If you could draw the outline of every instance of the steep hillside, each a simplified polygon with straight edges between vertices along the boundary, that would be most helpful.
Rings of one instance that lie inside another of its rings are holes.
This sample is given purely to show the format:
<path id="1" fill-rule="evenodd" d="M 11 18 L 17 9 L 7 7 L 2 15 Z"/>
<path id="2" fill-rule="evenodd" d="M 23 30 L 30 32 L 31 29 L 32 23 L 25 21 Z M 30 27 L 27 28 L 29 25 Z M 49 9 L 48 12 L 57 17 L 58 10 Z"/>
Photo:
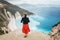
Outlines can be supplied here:
<path id="1" fill-rule="evenodd" d="M 54 25 L 51 32 L 50 31 L 50 35 L 52 39 L 53 40 L 60 40 L 60 22 L 58 22 L 58 23 Z"/>
<path id="2" fill-rule="evenodd" d="M 5 29 L 8 29 L 7 24 L 8 26 L 10 19 L 9 21 L 10 16 L 9 16 L 10 14 L 12 18 L 14 16 L 15 18 L 15 13 L 18 12 L 19 12 L 22 17 L 24 13 L 28 13 L 26 14 L 30 15 L 34 14 L 30 12 L 17 6 L 10 3 L 4 0 L 0 0 L 0 34 L 4 33 L 4 31 L 2 30 L 8 31 Z M 9 13 L 8 14 L 8 12 L 9 12 Z"/>
<path id="3" fill-rule="evenodd" d="M 25 14 L 25 12 L 29 14 L 27 15 L 34 14 L 32 13 L 27 10 L 21 8 L 8 2 L 4 0 L 0 0 L 0 3 L 6 4 L 6 7 L 4 7 L 8 10 L 6 11 L 9 11 L 14 15 L 16 11 L 19 11 L 22 16 L 24 12 Z"/>

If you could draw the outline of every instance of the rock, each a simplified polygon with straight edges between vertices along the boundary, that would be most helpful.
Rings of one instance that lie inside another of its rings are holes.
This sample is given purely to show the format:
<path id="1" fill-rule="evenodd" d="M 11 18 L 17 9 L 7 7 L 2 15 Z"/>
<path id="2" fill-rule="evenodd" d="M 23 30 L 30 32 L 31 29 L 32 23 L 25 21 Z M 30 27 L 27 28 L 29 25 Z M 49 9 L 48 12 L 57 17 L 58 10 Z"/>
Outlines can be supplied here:
<path id="1" fill-rule="evenodd" d="M 4 0 L 0 0 L 0 27 L 2 29 L 5 27 L 5 29 L 4 30 L 0 30 L 2 34 L 6 32 L 6 33 L 8 33 L 8 31 L 9 30 L 7 26 L 8 26 L 8 24 L 9 24 L 10 20 L 9 19 L 10 19 L 10 17 L 9 14 L 7 12 L 9 11 L 11 15 L 11 17 L 13 15 L 15 17 L 15 13 L 18 11 L 21 14 L 21 17 L 24 13 L 27 13 L 28 15 L 32 15 L 33 13 L 30 12 L 15 5 L 14 5 Z M 8 30 L 7 29 L 8 29 Z M 4 31 L 4 32 L 3 31 Z M 2 32 L 3 32 L 3 33 Z"/>
<path id="2" fill-rule="evenodd" d="M 50 33 L 51 38 L 54 40 L 60 40 L 60 22 L 58 22 L 58 23 L 54 25 L 51 32 Z"/>

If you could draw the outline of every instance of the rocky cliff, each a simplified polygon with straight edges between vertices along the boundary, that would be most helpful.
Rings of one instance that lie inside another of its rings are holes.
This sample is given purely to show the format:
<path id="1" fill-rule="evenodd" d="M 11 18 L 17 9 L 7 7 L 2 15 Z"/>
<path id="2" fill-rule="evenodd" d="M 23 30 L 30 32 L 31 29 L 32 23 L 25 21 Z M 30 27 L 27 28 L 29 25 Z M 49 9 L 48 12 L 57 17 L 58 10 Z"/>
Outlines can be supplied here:
<path id="1" fill-rule="evenodd" d="M 30 12 L 17 6 L 10 3 L 4 0 L 0 0 L 0 34 L 4 33 L 3 29 L 4 31 L 6 29 L 7 30 L 8 29 L 7 25 L 9 24 L 9 20 L 10 16 L 9 16 L 11 13 L 11 17 L 13 15 L 15 18 L 15 13 L 18 11 L 19 12 L 21 16 L 25 13 L 27 13 L 29 15 L 34 14 Z M 9 11 L 10 13 L 10 14 L 8 13 Z M 7 31 L 6 30 L 6 32 L 7 32 Z"/>
<path id="2" fill-rule="evenodd" d="M 16 13 L 14 12 L 19 11 L 19 12 L 22 16 L 24 12 L 25 14 L 25 12 L 29 14 L 27 15 L 34 14 L 32 13 L 27 10 L 21 8 L 8 2 L 4 0 L 0 0 L 0 3 L 2 3 L 6 5 L 6 7 L 4 7 L 8 10 L 6 11 L 10 11 L 14 16 L 15 14 Z"/>
<path id="3" fill-rule="evenodd" d="M 54 25 L 50 33 L 50 37 L 53 39 L 50 40 L 60 40 L 60 22 L 58 22 L 58 23 Z"/>

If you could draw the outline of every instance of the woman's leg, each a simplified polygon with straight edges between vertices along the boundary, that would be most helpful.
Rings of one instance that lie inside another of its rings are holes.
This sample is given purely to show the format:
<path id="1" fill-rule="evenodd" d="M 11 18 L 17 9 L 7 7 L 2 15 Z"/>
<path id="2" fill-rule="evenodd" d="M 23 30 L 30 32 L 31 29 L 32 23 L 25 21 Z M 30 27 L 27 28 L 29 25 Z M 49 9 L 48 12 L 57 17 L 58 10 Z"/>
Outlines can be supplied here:
<path id="1" fill-rule="evenodd" d="M 24 38 L 28 37 L 27 36 L 27 34 L 24 34 Z"/>

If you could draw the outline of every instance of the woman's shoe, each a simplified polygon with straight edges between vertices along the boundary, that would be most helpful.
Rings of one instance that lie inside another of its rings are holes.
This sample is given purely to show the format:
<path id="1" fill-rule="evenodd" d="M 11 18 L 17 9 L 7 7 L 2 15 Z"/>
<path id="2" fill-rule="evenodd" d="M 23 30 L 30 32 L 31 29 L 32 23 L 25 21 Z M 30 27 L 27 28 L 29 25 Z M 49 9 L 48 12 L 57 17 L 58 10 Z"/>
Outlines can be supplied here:
<path id="1" fill-rule="evenodd" d="M 25 39 L 27 36 L 24 36 Z"/>

